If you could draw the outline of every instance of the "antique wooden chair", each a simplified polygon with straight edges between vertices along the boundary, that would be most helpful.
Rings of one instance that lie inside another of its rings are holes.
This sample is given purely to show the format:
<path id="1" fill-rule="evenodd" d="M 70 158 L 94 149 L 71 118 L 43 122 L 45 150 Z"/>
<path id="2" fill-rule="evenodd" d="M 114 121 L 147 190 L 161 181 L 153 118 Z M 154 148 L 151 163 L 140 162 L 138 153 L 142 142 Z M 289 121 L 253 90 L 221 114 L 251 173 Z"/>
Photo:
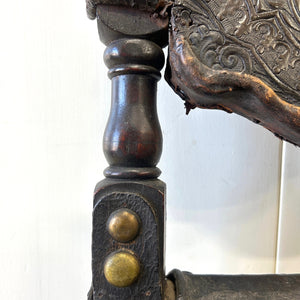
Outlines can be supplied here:
<path id="1" fill-rule="evenodd" d="M 187 112 L 196 107 L 222 110 L 239 114 L 265 127 L 278 137 L 299 146 L 300 140 L 300 0 L 166 0 L 87 0 L 87 12 L 91 19 L 97 18 L 100 39 L 107 45 L 104 57 L 112 83 L 112 103 L 110 115 L 104 137 L 104 150 L 109 166 L 104 172 L 106 178 L 96 185 L 94 200 L 92 247 L 92 266 L 93 280 L 89 298 L 94 300 L 113 299 L 255 299 L 300 299 L 300 275 L 256 275 L 250 276 L 194 275 L 176 270 L 166 277 L 164 273 L 164 260 L 165 184 L 159 180 L 160 170 L 156 167 L 162 151 L 162 136 L 156 110 L 156 88 L 164 62 L 163 46 L 170 46 L 165 78 L 174 90 L 186 103 Z"/>

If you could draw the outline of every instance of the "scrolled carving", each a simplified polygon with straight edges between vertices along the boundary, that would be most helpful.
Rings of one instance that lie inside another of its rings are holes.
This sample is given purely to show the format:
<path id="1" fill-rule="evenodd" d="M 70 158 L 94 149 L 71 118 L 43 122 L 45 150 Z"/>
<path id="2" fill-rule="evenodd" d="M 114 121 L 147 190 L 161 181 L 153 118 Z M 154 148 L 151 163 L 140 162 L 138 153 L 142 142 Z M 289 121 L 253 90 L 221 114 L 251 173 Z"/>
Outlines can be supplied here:
<path id="1" fill-rule="evenodd" d="M 176 15 L 176 30 L 187 30 L 187 34 L 191 45 L 197 57 L 207 65 L 213 69 L 227 69 L 239 72 L 251 72 L 252 68 L 252 64 L 249 53 L 243 48 L 233 43 L 228 39 L 219 30 L 211 30 L 209 25 L 207 25 L 207 21 L 204 16 L 197 15 L 189 10 L 183 10 Z"/>
<path id="2" fill-rule="evenodd" d="M 212 0 L 208 1 L 200 0 L 186 0 L 183 6 L 177 6 L 173 9 L 175 17 L 181 21 L 176 24 L 176 29 L 183 32 L 187 36 L 192 35 L 191 43 L 194 47 L 195 54 L 207 65 L 214 68 L 223 68 L 255 75 L 265 80 L 276 90 L 285 90 L 286 100 L 291 103 L 295 103 L 295 99 L 300 99 L 299 92 L 299 74 L 294 66 L 300 58 L 300 18 L 298 8 L 300 0 L 288 0 L 289 6 L 282 0 L 272 1 L 250 0 Z M 220 55 L 221 47 L 226 47 L 230 44 L 237 49 L 236 59 L 231 56 L 231 61 L 237 64 L 220 64 Z M 219 44 L 219 48 L 215 47 L 214 51 L 218 52 L 215 63 L 211 61 L 213 54 L 209 53 L 206 60 L 201 51 L 196 49 L 200 47 L 204 51 L 202 42 L 207 43 L 210 38 L 212 46 L 204 45 L 211 50 L 216 40 L 224 39 Z M 200 34 L 201 39 L 197 38 L 196 34 Z M 295 23 L 299 21 L 298 27 Z M 205 27 L 205 31 L 200 29 Z M 237 59 L 239 57 L 239 65 Z"/>
<path id="3" fill-rule="evenodd" d="M 228 45 L 230 46 L 223 47 L 220 52 L 220 62 L 223 68 L 235 69 L 242 73 L 244 72 L 249 73 L 251 73 L 252 69 L 252 63 L 249 54 L 243 49 L 239 47 Z"/>
<path id="4" fill-rule="evenodd" d="M 277 27 L 272 23 L 265 21 L 261 21 L 257 22 L 251 26 L 251 31 L 254 30 L 259 40 L 263 40 L 265 42 L 264 43 L 257 45 L 257 51 L 261 54 L 265 53 L 265 49 L 269 49 L 271 46 L 273 49 L 276 44 L 276 39 L 279 33 L 280 34 L 278 39 L 282 39 L 282 35 L 278 32 Z"/>
<path id="5" fill-rule="evenodd" d="M 238 72 L 251 72 L 252 64 L 248 53 L 242 48 L 232 44 L 225 43 L 224 37 L 219 32 L 215 31 L 208 31 L 205 25 L 201 25 L 198 29 L 198 33 L 194 33 L 190 36 L 190 40 L 195 52 L 200 59 L 205 62 L 205 64 L 213 69 L 227 69 L 234 70 Z"/>
<path id="6" fill-rule="evenodd" d="M 247 12 L 247 8 L 246 4 L 244 0 L 221 0 L 221 4 L 219 14 L 218 12 L 217 17 L 220 21 L 224 21 L 226 19 L 230 18 L 234 18 L 236 21 L 236 27 L 233 32 L 235 35 L 240 36 L 246 33 L 247 31 L 247 25 L 249 21 L 249 15 Z"/>
<path id="7" fill-rule="evenodd" d="M 173 8 L 171 21 L 169 67 L 167 68 L 166 79 L 180 96 L 187 101 L 187 109 L 196 107 L 209 108 L 218 108 L 230 112 L 235 112 L 252 120 L 266 127 L 278 136 L 300 146 L 300 86 L 299 82 L 300 62 L 300 19 L 299 12 L 300 0 L 180 0 L 176 0 Z"/>

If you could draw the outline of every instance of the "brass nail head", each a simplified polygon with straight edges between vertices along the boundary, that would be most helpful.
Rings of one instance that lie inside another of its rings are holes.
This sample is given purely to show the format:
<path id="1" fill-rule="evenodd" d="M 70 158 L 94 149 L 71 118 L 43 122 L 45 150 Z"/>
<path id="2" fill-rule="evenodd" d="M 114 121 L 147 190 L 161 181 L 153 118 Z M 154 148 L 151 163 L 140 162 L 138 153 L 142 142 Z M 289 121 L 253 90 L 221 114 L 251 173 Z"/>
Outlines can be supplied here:
<path id="1" fill-rule="evenodd" d="M 107 222 L 107 227 L 108 231 L 112 237 L 116 240 L 120 242 L 128 242 L 133 240 L 137 235 L 139 231 L 140 227 L 140 221 L 138 216 L 132 211 L 128 209 L 124 208 L 117 210 L 111 214 Z"/>
<path id="2" fill-rule="evenodd" d="M 140 273 L 140 264 L 138 260 L 135 255 L 127 251 L 119 251 L 111 254 L 106 258 L 104 266 L 104 273 L 105 277 L 109 283 L 117 287 L 126 287 L 132 285 L 137 279 Z"/>

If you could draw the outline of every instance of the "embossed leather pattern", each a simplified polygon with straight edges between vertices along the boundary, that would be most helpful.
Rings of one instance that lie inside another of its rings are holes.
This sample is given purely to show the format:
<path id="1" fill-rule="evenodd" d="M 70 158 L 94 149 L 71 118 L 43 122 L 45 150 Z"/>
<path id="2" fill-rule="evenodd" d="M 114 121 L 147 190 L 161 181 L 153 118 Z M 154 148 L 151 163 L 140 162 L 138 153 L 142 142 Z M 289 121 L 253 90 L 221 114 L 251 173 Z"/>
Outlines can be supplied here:
<path id="1" fill-rule="evenodd" d="M 276 93 L 290 103 L 299 103 L 300 97 L 300 0 L 279 0 L 275 1 L 261 0 L 207 0 L 205 1 L 177 1 L 177 3 L 184 3 L 185 8 L 176 8 L 174 14 L 181 16 L 186 23 L 181 25 L 181 30 L 186 30 L 196 56 L 205 64 L 214 69 L 226 69 L 255 75 L 271 86 Z"/>
<path id="2" fill-rule="evenodd" d="M 169 66 L 165 77 L 174 89 L 187 103 L 188 109 L 196 107 L 209 108 L 218 108 L 230 112 L 235 112 L 252 120 L 266 127 L 278 136 L 295 144 L 300 145 L 300 0 L 176 0 L 172 11 L 170 36 L 169 40 L 170 46 Z M 242 96 L 242 91 L 247 92 Z"/>

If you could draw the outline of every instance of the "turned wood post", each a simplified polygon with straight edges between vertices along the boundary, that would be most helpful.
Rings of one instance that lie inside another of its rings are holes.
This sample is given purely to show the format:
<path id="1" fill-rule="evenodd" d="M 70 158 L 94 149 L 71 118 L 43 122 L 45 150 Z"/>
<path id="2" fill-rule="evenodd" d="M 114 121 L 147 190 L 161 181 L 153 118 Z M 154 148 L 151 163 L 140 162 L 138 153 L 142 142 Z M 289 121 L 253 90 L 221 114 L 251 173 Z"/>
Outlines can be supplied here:
<path id="1" fill-rule="evenodd" d="M 157 1 L 138 0 L 133 8 L 125 1 L 103 1 L 87 1 L 88 15 L 92 18 L 97 17 L 99 37 L 107 46 L 104 55 L 104 61 L 109 70 L 108 75 L 112 83 L 112 97 L 110 113 L 103 139 L 103 150 L 109 165 L 103 173 L 107 177 L 96 185 L 94 198 L 92 245 L 92 287 L 89 294 L 89 299 L 98 300 L 111 299 L 120 300 L 124 299 L 137 300 L 147 299 L 160 300 L 164 298 L 165 281 L 164 262 L 165 191 L 165 184 L 157 178 L 161 172 L 156 166 L 159 161 L 162 150 L 162 135 L 156 111 L 156 98 L 157 82 L 161 77 L 160 73 L 165 61 L 162 47 L 166 45 L 167 39 L 168 18 L 164 8 L 157 9 Z"/>
<path id="2" fill-rule="evenodd" d="M 160 47 L 154 43 L 150 41 L 139 39 L 120 39 L 109 44 L 104 54 L 104 60 L 109 69 L 109 76 L 112 81 L 112 97 L 111 110 L 104 136 L 103 145 L 105 156 L 110 165 L 105 171 L 105 177 L 134 178 L 134 177 L 153 178 L 157 177 L 160 173 L 159 169 L 155 167 L 160 158 L 162 150 L 162 135 L 157 115 L 156 106 L 156 100 L 157 82 L 160 78 L 160 71 L 164 64 L 164 55 Z"/>

